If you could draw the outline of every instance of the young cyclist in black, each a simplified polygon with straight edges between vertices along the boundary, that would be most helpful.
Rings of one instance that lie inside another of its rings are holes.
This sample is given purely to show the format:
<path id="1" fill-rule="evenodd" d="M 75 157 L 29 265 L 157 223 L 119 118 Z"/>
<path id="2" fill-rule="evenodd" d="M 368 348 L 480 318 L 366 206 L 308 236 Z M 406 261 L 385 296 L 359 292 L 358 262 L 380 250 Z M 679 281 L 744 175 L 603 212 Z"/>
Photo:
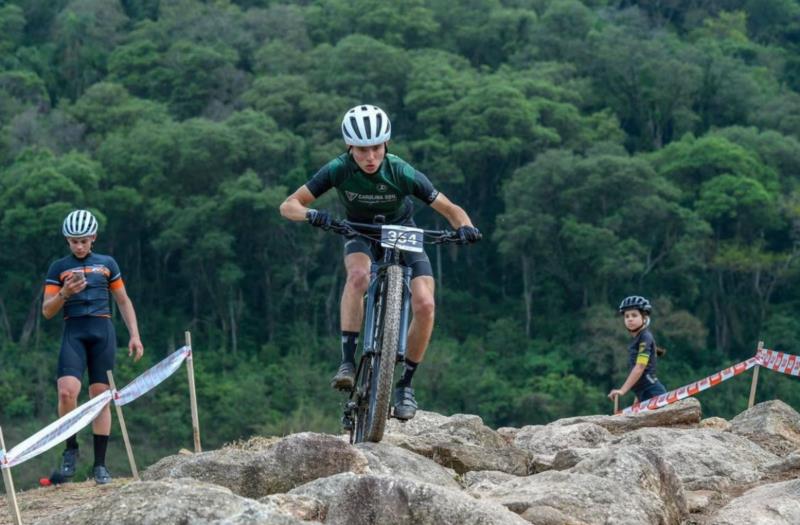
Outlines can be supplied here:
<path id="1" fill-rule="evenodd" d="M 62 233 L 66 238 L 71 254 L 52 263 L 48 271 L 44 290 L 43 315 L 49 320 L 63 308 L 64 326 L 58 365 L 58 409 L 60 417 L 76 408 L 83 372 L 88 368 L 90 397 L 94 397 L 109 389 L 106 371 L 113 369 L 116 349 L 116 337 L 111 318 L 109 291 L 113 296 L 130 334 L 129 353 L 137 361 L 142 357 L 144 349 L 140 339 L 135 310 L 125 288 L 118 265 L 111 256 L 94 253 L 92 249 L 98 226 L 96 218 L 88 210 L 75 210 L 68 215 L 62 224 Z M 97 484 L 109 483 L 112 479 L 105 465 L 105 456 L 111 425 L 110 407 L 106 406 L 92 424 L 95 456 L 93 472 Z M 74 475 L 79 454 L 77 440 L 74 434 L 67 439 L 60 466 L 51 479 L 61 483 Z"/>
<path id="2" fill-rule="evenodd" d="M 622 314 L 625 326 L 634 339 L 628 348 L 630 373 L 620 389 L 612 389 L 608 395 L 610 399 L 624 395 L 632 389 L 639 402 L 667 393 L 665 387 L 656 377 L 656 372 L 658 352 L 655 341 L 649 330 L 650 318 L 652 307 L 648 300 L 640 296 L 629 296 L 624 299 L 619 306 L 618 311 Z"/>
<path id="3" fill-rule="evenodd" d="M 412 195 L 444 216 L 465 242 L 475 243 L 482 237 L 465 211 L 435 189 L 427 177 L 402 159 L 386 152 L 391 134 L 391 124 L 385 112 L 376 106 L 360 105 L 350 109 L 344 116 L 340 127 L 348 150 L 324 166 L 305 184 L 288 197 L 280 207 L 281 214 L 291 221 L 307 221 L 314 226 L 325 228 L 334 220 L 327 211 L 308 208 L 312 202 L 330 189 L 335 188 L 346 211 L 347 220 L 372 224 L 376 215 L 384 215 L 387 224 L 414 225 Z M 418 364 L 422 361 L 432 333 L 434 318 L 434 280 L 430 261 L 425 253 L 403 252 L 404 261 L 412 268 L 411 288 L 413 317 L 408 334 L 408 348 L 403 376 L 396 385 L 394 416 L 400 419 L 413 419 L 417 408 L 411 381 Z M 333 388 L 352 389 L 355 375 L 355 352 L 363 318 L 363 298 L 368 286 L 371 264 L 374 259 L 371 244 L 359 238 L 345 239 L 344 256 L 347 278 L 341 300 L 341 320 L 342 362 L 332 382 Z"/>

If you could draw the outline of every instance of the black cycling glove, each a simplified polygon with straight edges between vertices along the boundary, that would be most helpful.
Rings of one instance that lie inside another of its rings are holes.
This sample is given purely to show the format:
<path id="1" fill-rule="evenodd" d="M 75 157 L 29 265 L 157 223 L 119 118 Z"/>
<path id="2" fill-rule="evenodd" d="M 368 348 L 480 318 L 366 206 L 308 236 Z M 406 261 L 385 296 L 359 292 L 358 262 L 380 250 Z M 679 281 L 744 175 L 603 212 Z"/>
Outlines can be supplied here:
<path id="1" fill-rule="evenodd" d="M 307 222 L 313 226 L 322 228 L 323 229 L 329 229 L 333 221 L 333 220 L 329 212 L 322 210 L 309 209 L 306 214 L 306 218 Z"/>
<path id="2" fill-rule="evenodd" d="M 470 226 L 462 226 L 457 229 L 458 238 L 461 242 L 466 243 L 475 243 L 482 239 L 482 235 L 478 229 L 474 227 Z"/>

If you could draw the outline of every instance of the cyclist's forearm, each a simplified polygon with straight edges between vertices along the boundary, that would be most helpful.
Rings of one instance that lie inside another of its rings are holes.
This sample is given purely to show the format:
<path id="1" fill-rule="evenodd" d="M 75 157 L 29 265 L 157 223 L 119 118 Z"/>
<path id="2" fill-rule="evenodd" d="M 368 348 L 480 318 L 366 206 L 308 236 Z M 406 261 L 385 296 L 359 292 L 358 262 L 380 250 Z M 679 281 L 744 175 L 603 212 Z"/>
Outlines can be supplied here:
<path id="1" fill-rule="evenodd" d="M 282 216 L 290 220 L 298 222 L 305 220 L 308 208 L 300 203 L 296 198 L 289 197 L 280 205 L 280 212 Z"/>
<path id="2" fill-rule="evenodd" d="M 468 226 L 473 227 L 472 222 L 465 210 L 448 199 L 444 194 L 440 193 L 431 205 L 438 213 L 445 217 L 453 228 L 457 229 L 462 226 Z"/>
<path id="3" fill-rule="evenodd" d="M 460 206 L 452 205 L 444 215 L 450 224 L 455 229 L 464 226 L 473 226 L 472 222 L 468 215 Z"/>
<path id="4" fill-rule="evenodd" d="M 42 311 L 43 315 L 46 319 L 50 319 L 54 317 L 58 312 L 64 304 L 65 300 L 62 295 L 58 294 L 45 296 L 42 307 Z"/>
<path id="5" fill-rule="evenodd" d="M 129 338 L 140 338 L 138 327 L 138 323 L 134 308 L 131 299 L 119 300 L 117 301 L 119 309 L 129 333 Z"/>
<path id="6" fill-rule="evenodd" d="M 282 216 L 292 221 L 301 222 L 305 220 L 308 207 L 316 198 L 304 184 L 292 194 L 288 196 L 280 206 L 280 212 Z"/>

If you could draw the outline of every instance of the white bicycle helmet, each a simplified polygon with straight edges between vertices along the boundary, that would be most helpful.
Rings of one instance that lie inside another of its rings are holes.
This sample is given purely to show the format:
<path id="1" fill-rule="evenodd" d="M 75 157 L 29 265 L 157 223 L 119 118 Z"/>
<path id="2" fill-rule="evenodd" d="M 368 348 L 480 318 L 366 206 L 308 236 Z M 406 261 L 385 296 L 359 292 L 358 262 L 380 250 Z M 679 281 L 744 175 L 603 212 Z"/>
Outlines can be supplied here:
<path id="1" fill-rule="evenodd" d="M 75 210 L 68 214 L 63 223 L 62 228 L 62 232 L 65 237 L 84 237 L 93 235 L 97 232 L 98 226 L 98 222 L 91 212 L 87 210 Z"/>
<path id="2" fill-rule="evenodd" d="M 373 146 L 387 142 L 391 136 L 391 123 L 385 112 L 377 106 L 371 105 L 361 105 L 351 108 L 344 116 L 341 127 L 345 143 L 351 146 Z"/>

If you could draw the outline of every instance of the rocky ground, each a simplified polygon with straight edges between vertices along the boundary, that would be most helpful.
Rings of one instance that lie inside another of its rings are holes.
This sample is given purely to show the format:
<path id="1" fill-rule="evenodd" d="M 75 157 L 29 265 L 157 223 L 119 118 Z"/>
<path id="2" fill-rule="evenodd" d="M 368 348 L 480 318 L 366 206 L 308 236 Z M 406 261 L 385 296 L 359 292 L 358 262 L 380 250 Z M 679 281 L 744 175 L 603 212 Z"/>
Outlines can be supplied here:
<path id="1" fill-rule="evenodd" d="M 327 524 L 409 524 L 497 525 L 690 524 L 705 525 L 800 524 L 800 414 L 779 400 L 762 403 L 728 421 L 717 418 L 702 420 L 699 401 L 688 399 L 656 412 L 627 416 L 592 416 L 564 419 L 545 425 L 490 430 L 478 416 L 421 412 L 409 423 L 390 422 L 383 443 L 351 446 L 340 436 L 304 433 L 279 438 L 258 438 L 201 454 L 180 454 L 164 458 L 143 472 L 143 481 L 117 480 L 110 486 L 98 487 L 88 482 L 19 493 L 24 523 L 60 524 Z M 11 522 L 3 499 L 0 524 Z"/>

